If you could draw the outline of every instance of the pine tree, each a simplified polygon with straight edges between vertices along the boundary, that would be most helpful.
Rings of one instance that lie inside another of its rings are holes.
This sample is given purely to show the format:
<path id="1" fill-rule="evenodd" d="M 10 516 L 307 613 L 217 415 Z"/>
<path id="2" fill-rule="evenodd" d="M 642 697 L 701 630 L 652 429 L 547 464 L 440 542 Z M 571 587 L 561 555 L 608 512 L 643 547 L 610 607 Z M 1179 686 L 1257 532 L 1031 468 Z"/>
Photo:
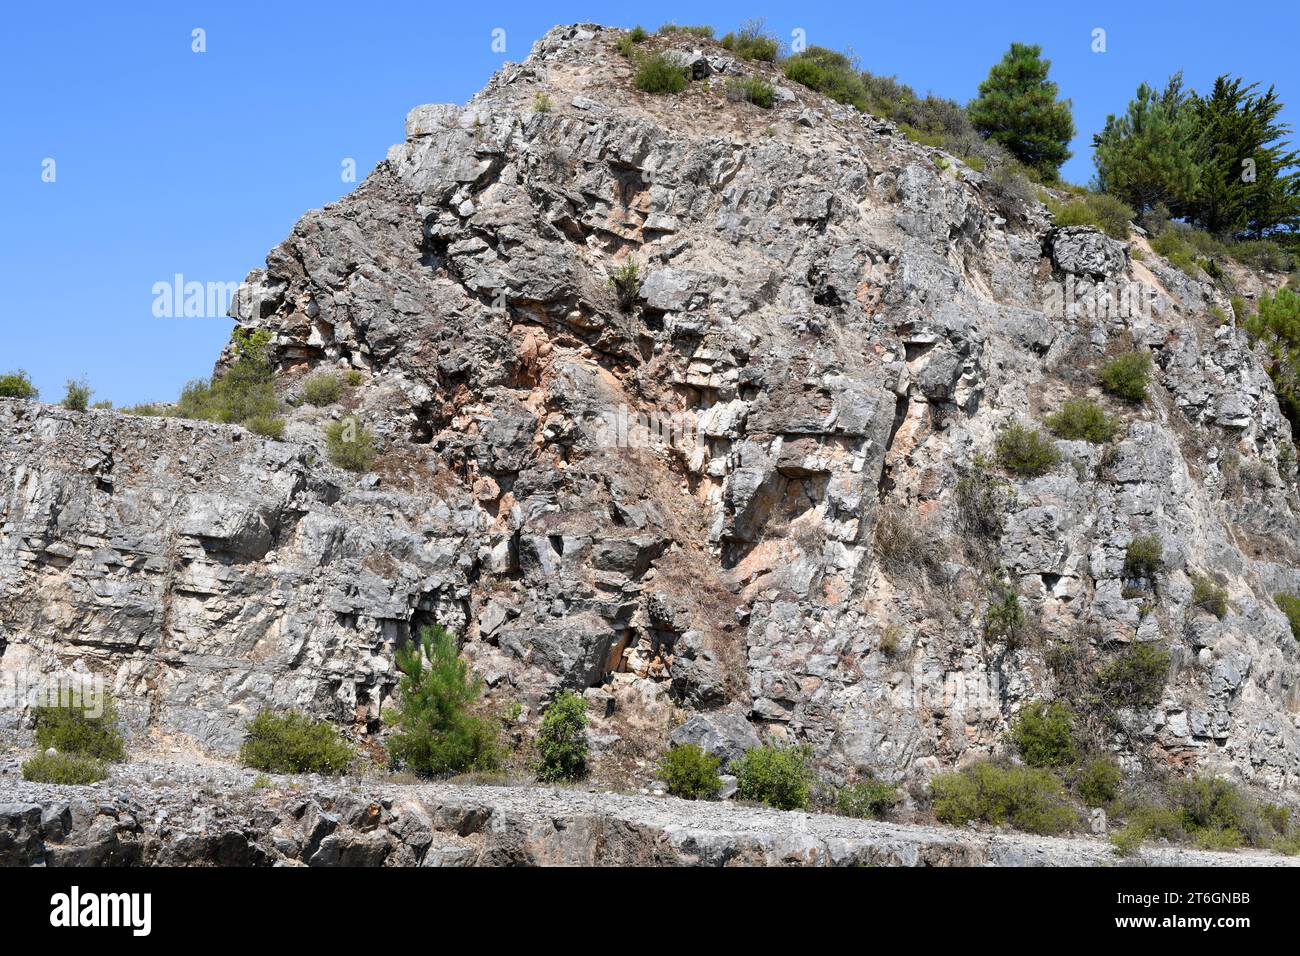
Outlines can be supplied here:
<path id="1" fill-rule="evenodd" d="M 1102 131 L 1094 136 L 1094 159 L 1097 169 L 1097 189 L 1120 198 L 1138 210 L 1151 210 L 1163 203 L 1178 218 L 1186 215 L 1195 196 L 1202 172 L 1199 156 L 1198 132 L 1193 109 L 1194 95 L 1183 89 L 1182 73 L 1172 76 L 1161 94 L 1143 82 L 1123 117 L 1109 116 Z"/>
<path id="2" fill-rule="evenodd" d="M 1068 145 L 1075 133 L 1070 101 L 1057 101 L 1058 85 L 1047 78 L 1051 62 L 1042 58 L 1040 46 L 1014 43 L 1001 61 L 992 67 L 987 79 L 979 85 L 979 96 L 969 104 L 968 113 L 977 130 L 1003 145 L 1020 161 L 1049 179 L 1055 179 L 1060 166 L 1071 156 Z"/>

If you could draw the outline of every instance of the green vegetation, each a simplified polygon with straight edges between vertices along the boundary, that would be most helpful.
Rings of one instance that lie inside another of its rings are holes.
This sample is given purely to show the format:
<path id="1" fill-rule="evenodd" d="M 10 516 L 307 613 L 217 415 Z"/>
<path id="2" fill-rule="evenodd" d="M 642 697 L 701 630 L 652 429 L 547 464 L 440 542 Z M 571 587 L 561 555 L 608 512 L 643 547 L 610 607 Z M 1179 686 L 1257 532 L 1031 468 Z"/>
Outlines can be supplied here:
<path id="1" fill-rule="evenodd" d="M 396 651 L 396 663 L 402 676 L 399 682 L 397 707 L 391 719 L 394 729 L 387 742 L 392 763 L 423 776 L 494 770 L 500 765 L 502 755 L 495 721 L 469 712 L 481 694 L 481 681 L 473 674 L 467 662 L 461 659 L 454 634 L 440 626 L 425 627 L 417 640 Z"/>
<path id="2" fill-rule="evenodd" d="M 1064 402 L 1060 411 L 1046 419 L 1047 428 L 1058 438 L 1087 441 L 1096 444 L 1104 444 L 1113 438 L 1121 425 L 1117 420 L 1107 415 L 1100 405 L 1087 399 L 1072 399 Z"/>
<path id="3" fill-rule="evenodd" d="M 303 402 L 315 406 L 321 407 L 330 405 L 338 401 L 343 392 L 343 380 L 338 373 L 331 371 L 319 371 L 307 377 L 303 382 L 301 388 L 301 397 Z"/>
<path id="4" fill-rule="evenodd" d="M 709 800 L 716 799 L 721 789 L 721 781 L 719 772 L 720 760 L 695 744 L 685 744 L 671 749 L 660 762 L 658 772 L 660 779 L 664 781 L 670 795 L 692 800 L 701 799 Z"/>
<path id="5" fill-rule="evenodd" d="M 377 454 L 373 434 L 353 417 L 348 417 L 331 423 L 326 430 L 327 451 L 331 461 L 337 466 L 351 471 L 360 472 L 369 470 Z"/>
<path id="6" fill-rule="evenodd" d="M 246 766 L 263 771 L 279 773 L 316 773 L 330 775 L 341 775 L 352 760 L 353 752 L 330 722 L 313 718 L 297 710 L 278 712 L 263 708 L 246 726 L 247 735 L 240 748 L 240 759 Z"/>
<path id="7" fill-rule="evenodd" d="M 1141 402 L 1147 398 L 1147 388 L 1151 364 L 1150 355 L 1144 352 L 1130 352 L 1121 355 L 1105 363 L 1099 374 L 1099 380 L 1103 389 L 1110 394 L 1134 403 Z"/>
<path id="8" fill-rule="evenodd" d="M 1131 222 L 1136 215 L 1133 209 L 1119 199 L 1104 193 L 1088 192 L 1081 198 L 1062 203 L 1049 195 L 1043 200 L 1052 216 L 1056 226 L 1093 226 L 1102 230 L 1112 238 L 1122 241 L 1128 240 Z"/>
<path id="9" fill-rule="evenodd" d="M 709 25 L 696 25 L 692 26 L 680 25 L 669 22 L 660 26 L 657 32 L 661 34 L 682 33 L 690 35 L 700 39 L 711 39 L 714 35 L 714 28 Z"/>
<path id="10" fill-rule="evenodd" d="M 579 693 L 565 690 L 555 698 L 542 717 L 536 742 L 540 758 L 537 774 L 539 780 L 546 782 L 577 779 L 585 775 L 588 746 L 585 730 L 588 721 L 586 701 Z"/>
<path id="11" fill-rule="evenodd" d="M 636 261 L 630 258 L 614 269 L 608 281 L 615 293 L 620 309 L 626 312 L 632 308 L 640 294 L 641 284 L 640 268 Z"/>
<path id="12" fill-rule="evenodd" d="M 883 819 L 901 799 L 899 788 L 894 784 L 874 779 L 866 779 L 841 789 L 836 794 L 836 812 L 843 816 L 864 819 Z"/>
<path id="13" fill-rule="evenodd" d="M 1039 431 L 1013 423 L 1006 426 L 997 437 L 995 448 L 998 460 L 1002 467 L 1011 473 L 1024 478 L 1037 477 L 1048 473 L 1060 461 L 1060 455 L 1051 439 Z"/>
<path id="14" fill-rule="evenodd" d="M 43 749 L 53 748 L 61 753 L 75 754 L 102 761 L 121 761 L 126 757 L 124 740 L 117 727 L 118 719 L 115 703 L 108 693 L 95 695 L 87 692 L 82 700 L 55 705 L 35 707 L 34 716 L 34 733 L 37 744 Z"/>
<path id="15" fill-rule="evenodd" d="M 1126 650 L 1120 652 L 1104 665 L 1097 675 L 1096 687 L 1102 701 L 1108 706 L 1137 708 L 1154 706 L 1159 701 L 1167 679 L 1170 660 L 1169 651 L 1155 642 L 1133 641 Z"/>
<path id="16" fill-rule="evenodd" d="M 61 402 L 62 406 L 73 411 L 84 412 L 89 406 L 89 401 L 93 391 L 87 381 L 83 379 L 68 379 L 65 386 L 65 394 Z"/>
<path id="17" fill-rule="evenodd" d="M 1094 755 L 1083 762 L 1076 773 L 1074 787 L 1080 798 L 1089 806 L 1103 806 L 1111 803 L 1119 797 L 1122 775 L 1120 768 L 1114 759 L 1108 756 Z"/>
<path id="18" fill-rule="evenodd" d="M 1198 573 L 1192 573 L 1191 578 L 1193 588 L 1192 607 L 1206 611 L 1221 619 L 1226 615 L 1228 607 L 1227 598 L 1227 590 L 1210 576 Z"/>
<path id="19" fill-rule="evenodd" d="M 282 438 L 286 425 L 285 419 L 277 417 L 269 417 L 260 415 L 249 419 L 243 424 L 247 429 L 257 435 L 278 440 Z"/>
<path id="20" fill-rule="evenodd" d="M 1044 834 L 1060 833 L 1077 823 L 1077 815 L 1067 802 L 1060 781 L 1048 770 L 1010 765 L 989 760 L 982 760 L 959 772 L 935 775 L 931 784 L 933 807 L 940 821 L 954 825 L 963 825 L 975 819 L 993 825 L 1008 825 L 1023 831 Z"/>
<path id="21" fill-rule="evenodd" d="M 22 778 L 30 782 L 65 785 L 86 785 L 105 779 L 108 775 L 106 766 L 99 759 L 79 754 L 58 753 L 53 755 L 42 753 L 24 762 L 21 766 Z"/>
<path id="22" fill-rule="evenodd" d="M 1257 314 L 1248 318 L 1244 324 L 1251 341 L 1264 353 L 1265 366 L 1273 383 L 1281 409 L 1291 424 L 1293 439 L 1300 436 L 1300 294 L 1284 286 L 1272 295 L 1266 293 L 1260 296 Z"/>
<path id="23" fill-rule="evenodd" d="M 728 81 L 727 90 L 729 98 L 748 102 L 765 109 L 769 109 L 774 105 L 775 91 L 773 86 L 758 76 L 752 76 L 744 79 L 734 78 Z"/>
<path id="24" fill-rule="evenodd" d="M 686 69 L 674 62 L 663 53 L 656 53 L 639 59 L 633 82 L 635 87 L 644 92 L 656 95 L 676 94 L 682 92 L 689 82 Z"/>
<path id="25" fill-rule="evenodd" d="M 1037 701 L 1024 707 L 1009 736 L 1025 762 L 1032 767 L 1061 767 L 1075 762 L 1079 753 L 1073 730 L 1074 716 L 1072 710 L 1064 703 Z"/>
<path id="26" fill-rule="evenodd" d="M 1119 809 L 1127 824 L 1111 838 L 1120 852 L 1130 852 L 1147 839 L 1163 839 L 1194 844 L 1202 848 L 1224 850 L 1246 845 L 1294 853 L 1298 837 L 1289 808 L 1254 799 L 1229 781 L 1205 775 L 1198 775 L 1173 782 L 1159 799 L 1132 800 Z"/>
<path id="27" fill-rule="evenodd" d="M 721 45 L 743 59 L 775 62 L 779 52 L 779 44 L 775 38 L 767 34 L 764 22 L 761 18 L 748 21 L 742 25 L 739 31 L 733 33 L 729 32 L 721 39 Z"/>
<path id="28" fill-rule="evenodd" d="M 553 100 L 548 94 L 542 91 L 537 91 L 534 96 L 533 108 L 536 113 L 547 113 L 551 111 L 553 107 Z"/>
<path id="29" fill-rule="evenodd" d="M 1041 57 L 1041 47 L 1013 42 L 1002 60 L 992 67 L 987 78 L 979 87 L 979 94 L 968 106 L 969 119 L 979 132 L 1004 146 L 1022 163 L 1050 180 L 1056 178 L 1058 169 L 1072 155 L 1067 146 L 1075 133 L 1070 101 L 1057 101 L 1058 85 L 1047 78 L 1051 62 Z"/>
<path id="30" fill-rule="evenodd" d="M 813 776 L 807 764 L 810 754 L 807 747 L 782 748 L 766 746 L 748 749 L 743 757 L 734 762 L 731 769 L 736 774 L 738 784 L 737 799 L 760 802 L 782 810 L 807 809 L 811 803 Z"/>
<path id="31" fill-rule="evenodd" d="M 266 330 L 251 331 L 237 327 L 232 334 L 234 359 L 225 370 L 211 381 L 195 380 L 185 385 L 175 408 L 170 413 L 178 417 L 245 425 L 256 421 L 262 435 L 276 431 L 269 423 L 279 418 L 280 407 L 272 383 L 274 371 L 270 348 L 272 334 Z"/>
<path id="32" fill-rule="evenodd" d="M 12 398 L 33 400 L 39 397 L 39 392 L 32 382 L 28 373 L 23 370 L 19 369 L 8 373 L 0 374 L 0 398 Z"/>
<path id="33" fill-rule="evenodd" d="M 1274 600 L 1280 610 L 1287 617 L 1293 637 L 1300 642 L 1300 597 L 1290 593 L 1279 592 L 1274 595 Z"/>
<path id="34" fill-rule="evenodd" d="M 1154 534 L 1141 534 L 1133 538 L 1127 545 L 1123 573 L 1126 578 L 1153 582 L 1163 567 L 1163 542 L 1161 536 Z"/>
<path id="35" fill-rule="evenodd" d="M 1010 650 L 1018 646 L 1027 626 L 1027 617 L 1014 591 L 1004 590 L 999 597 L 991 601 L 986 614 L 984 629 L 986 640 L 1004 640 Z"/>

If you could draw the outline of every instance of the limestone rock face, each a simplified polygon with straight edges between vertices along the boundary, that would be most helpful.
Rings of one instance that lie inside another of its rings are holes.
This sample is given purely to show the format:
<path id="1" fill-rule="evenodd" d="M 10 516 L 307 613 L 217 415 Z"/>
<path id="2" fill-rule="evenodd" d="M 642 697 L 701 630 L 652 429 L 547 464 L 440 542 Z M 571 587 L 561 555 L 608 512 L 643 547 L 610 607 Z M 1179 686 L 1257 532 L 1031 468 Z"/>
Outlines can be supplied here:
<path id="1" fill-rule="evenodd" d="M 619 686 L 619 705 L 740 712 L 758 734 L 810 745 L 825 774 L 911 779 L 999 749 L 1023 702 L 1070 692 L 1057 650 L 1094 674 L 1134 641 L 1157 641 L 1169 651 L 1169 677 L 1156 703 L 1115 713 L 1105 742 L 1126 760 L 1210 768 L 1274 790 L 1300 785 L 1300 649 L 1271 595 L 1300 589 L 1296 484 L 1278 453 L 1292 439 L 1263 368 L 1239 329 L 1210 318 L 1225 296 L 1088 228 L 1051 229 L 1042 207 L 999 211 L 983 177 L 875 120 L 796 85 L 769 112 L 696 82 L 678 98 L 637 93 L 613 30 L 556 27 L 465 106 L 417 106 L 401 142 L 351 195 L 305 216 L 248 281 L 235 318 L 272 334 L 286 398 L 312 369 L 355 369 L 362 379 L 334 408 L 294 407 L 282 443 L 225 426 L 0 401 L 0 673 L 13 684 L 69 670 L 103 675 L 119 697 L 130 731 L 231 749 L 259 706 L 296 706 L 341 722 L 355 738 L 378 735 L 395 683 L 393 647 L 434 621 L 457 630 L 493 701 L 534 707 L 561 687 Z M 1094 372 L 1107 355 L 1137 347 L 1153 354 L 1152 399 L 1139 406 L 1109 404 L 1123 430 L 1109 447 L 1060 441 L 1061 464 L 1036 480 L 996 479 L 1005 514 L 982 534 L 962 503 L 1001 426 L 1039 421 L 1071 396 L 1101 400 Z M 328 463 L 324 426 L 350 414 L 374 431 L 381 454 L 372 473 L 355 476 Z M 1005 584 L 1027 610 L 1030 637 L 1009 647 L 983 626 L 992 588 Z M 1139 533 L 1162 536 L 1165 566 L 1152 588 L 1124 580 L 1125 546 Z M 1191 574 L 1217 575 L 1230 600 L 1222 621 L 1193 605 Z M 713 74 L 769 70 L 681 47 L 684 57 Z M 330 860 L 370 859 L 373 846 L 321 846 Z M 1119 291 L 1142 308 L 1093 308 L 1096 297 Z M 610 279 L 632 264 L 636 276 L 623 303 Z"/>

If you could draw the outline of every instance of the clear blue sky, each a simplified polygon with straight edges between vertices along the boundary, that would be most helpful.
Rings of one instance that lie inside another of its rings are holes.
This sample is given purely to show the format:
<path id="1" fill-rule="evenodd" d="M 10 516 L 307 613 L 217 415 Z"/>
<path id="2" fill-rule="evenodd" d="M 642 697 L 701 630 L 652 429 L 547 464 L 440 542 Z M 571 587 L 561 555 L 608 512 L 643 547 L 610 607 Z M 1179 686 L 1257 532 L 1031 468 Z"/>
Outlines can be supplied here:
<path id="1" fill-rule="evenodd" d="M 174 398 L 186 380 L 208 374 L 232 323 L 223 318 L 158 318 L 153 313 L 153 286 L 178 274 L 202 282 L 238 282 L 285 236 L 300 215 L 355 188 L 340 178 L 342 160 L 355 158 L 360 181 L 402 135 L 404 114 L 417 103 L 466 101 L 504 60 L 522 60 L 535 39 L 554 23 L 593 21 L 625 26 L 666 22 L 711 23 L 721 32 L 758 15 L 783 39 L 802 27 L 810 43 L 855 50 L 865 68 L 964 102 L 1012 40 L 1042 44 L 1064 95 L 1073 99 L 1079 135 L 1065 177 L 1084 182 L 1091 176 L 1090 138 L 1109 112 L 1121 112 L 1140 80 L 1160 82 L 1178 68 L 1200 90 L 1222 71 L 1277 84 L 1291 122 L 1300 126 L 1299 3 L 1262 0 L 1238 4 L 1136 2 L 896 3 L 889 4 L 710 2 L 651 4 L 546 1 L 475 3 L 263 1 L 80 3 L 6 3 L 0 34 L 0 368 L 27 368 L 47 400 L 58 400 L 67 377 L 88 375 L 98 398 L 122 404 Z M 1106 29 L 1107 53 L 1092 53 L 1092 30 Z M 191 52 L 194 28 L 206 30 L 206 53 Z M 505 29 L 506 52 L 492 51 L 492 30 Z M 55 182 L 41 181 L 46 158 L 55 160 Z"/>

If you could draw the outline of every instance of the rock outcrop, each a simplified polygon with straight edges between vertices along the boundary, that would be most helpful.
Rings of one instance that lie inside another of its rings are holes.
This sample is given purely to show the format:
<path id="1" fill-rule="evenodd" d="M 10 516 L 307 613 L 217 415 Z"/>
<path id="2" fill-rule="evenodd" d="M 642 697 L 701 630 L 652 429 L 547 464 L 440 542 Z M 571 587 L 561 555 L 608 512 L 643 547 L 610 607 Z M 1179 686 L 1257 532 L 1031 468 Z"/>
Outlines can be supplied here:
<path id="1" fill-rule="evenodd" d="M 297 406 L 281 443 L 225 426 L 0 401 L 0 671 L 13 682 L 73 669 L 105 675 L 134 735 L 180 735 L 228 751 L 259 706 L 297 706 L 371 737 L 395 686 L 392 648 L 428 622 L 455 628 L 494 699 L 535 707 L 560 687 L 609 687 L 633 718 L 641 705 L 743 714 L 757 733 L 810 744 L 826 774 L 913 780 L 997 749 L 1023 703 L 1063 692 L 1051 650 L 1063 646 L 1092 668 L 1133 641 L 1159 641 L 1171 651 L 1169 679 L 1157 705 L 1125 712 L 1108 742 L 1124 760 L 1209 769 L 1281 793 L 1300 785 L 1300 649 L 1271 595 L 1300 589 L 1296 484 L 1277 467 L 1291 434 L 1263 370 L 1221 293 L 1088 228 L 1053 229 L 1039 204 L 1009 210 L 982 175 L 873 119 L 772 75 L 781 93 L 769 112 L 696 82 L 678 98 L 637 93 L 611 30 L 565 26 L 543 36 L 526 62 L 505 66 L 467 106 L 420 106 L 407 118 L 407 138 L 343 201 L 307 214 L 249 279 L 236 316 L 243 327 L 271 331 L 285 397 L 316 368 L 355 369 L 363 381 L 332 409 Z M 1060 440 L 1061 464 L 1034 480 L 1002 479 L 1001 536 L 973 532 L 962 494 L 1004 424 L 1037 422 L 1071 396 L 1095 396 L 1095 369 L 1106 357 L 1135 347 L 1155 358 L 1151 400 L 1113 408 L 1123 431 L 1109 447 Z M 372 474 L 357 476 L 328 464 L 323 425 L 353 415 L 376 433 L 381 455 Z M 990 587 L 1002 578 L 1028 611 L 1033 636 L 1013 647 L 985 634 Z M 1163 537 L 1165 568 L 1153 590 L 1124 581 L 1125 546 L 1140 532 Z M 1192 602 L 1192 573 L 1214 575 L 1227 590 L 1230 608 L 1221 621 Z M 770 70 L 710 53 L 703 68 L 722 74 Z M 630 263 L 637 267 L 630 301 L 622 303 L 610 279 Z M 639 724 L 666 742 L 671 718 Z"/>

